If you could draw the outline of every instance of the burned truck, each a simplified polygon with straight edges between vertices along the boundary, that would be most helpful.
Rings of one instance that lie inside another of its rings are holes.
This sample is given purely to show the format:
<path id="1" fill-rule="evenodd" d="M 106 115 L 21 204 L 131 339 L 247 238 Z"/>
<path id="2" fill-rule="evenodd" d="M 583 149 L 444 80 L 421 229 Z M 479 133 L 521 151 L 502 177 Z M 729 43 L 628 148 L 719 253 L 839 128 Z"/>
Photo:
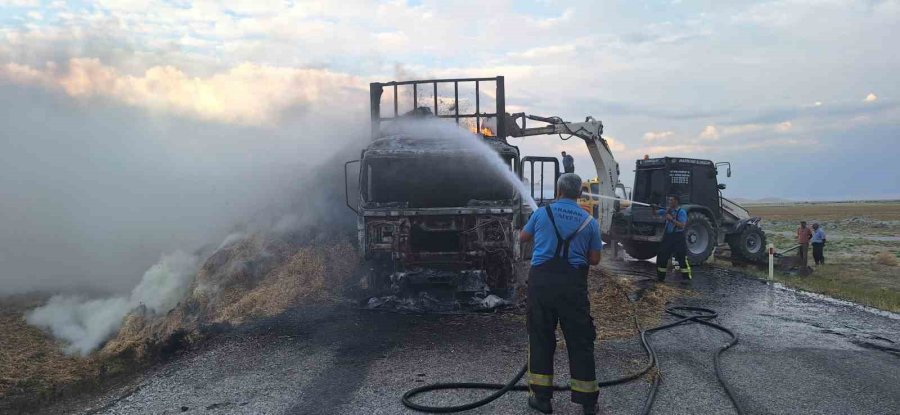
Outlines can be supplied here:
<path id="1" fill-rule="evenodd" d="M 372 141 L 361 153 L 360 159 L 346 162 L 347 205 L 356 212 L 358 220 L 358 244 L 365 261 L 366 280 L 371 296 L 390 295 L 413 297 L 426 295 L 438 301 L 464 306 L 482 303 L 489 297 L 507 299 L 513 296 L 523 270 L 518 234 L 529 212 L 516 188 L 493 163 L 501 164 L 520 179 L 520 157 L 518 148 L 505 142 L 502 117 L 498 122 L 497 114 L 504 114 L 502 94 L 502 78 L 417 81 L 371 84 L 372 120 Z M 457 92 L 452 105 L 440 105 L 437 84 L 450 82 L 458 92 L 460 82 L 475 83 L 476 92 L 484 83 L 494 82 L 498 90 L 495 110 L 484 112 L 477 97 L 474 111 L 466 113 L 461 110 Z M 472 121 L 478 137 L 495 155 L 485 157 L 483 148 L 462 143 L 463 139 L 407 128 L 391 128 L 393 124 L 406 122 L 426 117 L 455 129 L 451 121 L 436 121 L 442 118 L 452 118 L 459 124 Z M 398 87 L 413 87 L 413 110 L 404 112 L 398 110 Z M 385 89 L 393 91 L 393 116 L 386 117 L 381 114 L 382 95 Z M 433 95 L 432 106 L 421 106 L 420 90 L 429 90 Z M 354 165 L 358 168 L 355 190 L 351 178 Z"/>

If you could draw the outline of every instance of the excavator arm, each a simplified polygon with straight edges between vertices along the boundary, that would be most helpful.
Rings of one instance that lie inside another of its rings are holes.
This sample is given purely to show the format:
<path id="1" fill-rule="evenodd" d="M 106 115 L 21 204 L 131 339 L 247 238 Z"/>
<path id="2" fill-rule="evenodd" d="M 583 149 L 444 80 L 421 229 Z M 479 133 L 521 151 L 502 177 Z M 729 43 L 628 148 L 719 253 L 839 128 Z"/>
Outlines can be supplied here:
<path id="1" fill-rule="evenodd" d="M 589 116 L 582 122 L 566 122 L 558 117 L 543 117 L 521 113 L 507 114 L 507 134 L 512 137 L 522 137 L 558 134 L 562 140 L 567 140 L 573 137 L 578 137 L 585 143 L 593 161 L 599 181 L 599 188 L 600 196 L 606 196 L 600 199 L 600 227 L 603 234 L 608 233 L 609 228 L 615 208 L 616 188 L 620 186 L 619 177 L 619 166 L 612 154 L 607 141 L 602 137 L 603 129 L 602 122 Z M 527 120 L 537 121 L 547 125 L 532 127 L 527 127 Z"/>

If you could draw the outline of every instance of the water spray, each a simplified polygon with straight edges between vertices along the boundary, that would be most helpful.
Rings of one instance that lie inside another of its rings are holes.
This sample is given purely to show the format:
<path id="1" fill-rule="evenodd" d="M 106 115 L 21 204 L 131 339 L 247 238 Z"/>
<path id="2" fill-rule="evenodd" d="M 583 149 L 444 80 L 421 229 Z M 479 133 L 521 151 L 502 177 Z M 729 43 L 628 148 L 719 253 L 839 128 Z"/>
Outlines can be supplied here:
<path id="1" fill-rule="evenodd" d="M 651 207 L 657 207 L 656 205 L 625 199 L 610 196 L 595 194 L 587 192 L 582 192 L 583 197 L 584 196 L 598 198 L 618 201 L 623 202 L 627 204 L 632 204 L 642 206 Z"/>

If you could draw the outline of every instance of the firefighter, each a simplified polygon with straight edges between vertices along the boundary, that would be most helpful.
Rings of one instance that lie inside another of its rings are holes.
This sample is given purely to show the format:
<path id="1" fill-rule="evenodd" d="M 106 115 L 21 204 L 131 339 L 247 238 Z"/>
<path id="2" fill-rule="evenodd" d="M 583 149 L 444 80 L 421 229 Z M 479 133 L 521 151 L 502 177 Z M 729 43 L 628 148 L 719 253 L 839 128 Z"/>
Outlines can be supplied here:
<path id="1" fill-rule="evenodd" d="M 521 242 L 535 241 L 528 283 L 527 312 L 527 324 L 529 336 L 528 379 L 529 392 L 528 405 L 543 413 L 552 413 L 551 401 L 553 388 L 553 358 L 556 346 L 556 329 L 558 322 L 565 338 L 570 365 L 571 400 L 583 406 L 585 414 L 597 414 L 599 389 L 596 380 L 594 354 L 595 329 L 590 313 L 587 284 L 589 266 L 599 264 L 602 245 L 598 222 L 578 206 L 577 202 L 581 189 L 581 178 L 573 173 L 565 173 L 557 179 L 557 201 L 534 212 L 520 235 Z"/>
<path id="2" fill-rule="evenodd" d="M 656 259 L 657 267 L 657 277 L 659 281 L 664 281 L 667 273 L 667 267 L 670 257 L 674 256 L 679 265 L 680 272 L 683 278 L 692 279 L 692 272 L 686 256 L 687 248 L 684 234 L 684 230 L 687 220 L 687 214 L 685 210 L 680 207 L 680 198 L 676 195 L 671 195 L 668 200 L 668 207 L 659 209 L 658 214 L 665 217 L 666 221 L 664 236 Z"/>

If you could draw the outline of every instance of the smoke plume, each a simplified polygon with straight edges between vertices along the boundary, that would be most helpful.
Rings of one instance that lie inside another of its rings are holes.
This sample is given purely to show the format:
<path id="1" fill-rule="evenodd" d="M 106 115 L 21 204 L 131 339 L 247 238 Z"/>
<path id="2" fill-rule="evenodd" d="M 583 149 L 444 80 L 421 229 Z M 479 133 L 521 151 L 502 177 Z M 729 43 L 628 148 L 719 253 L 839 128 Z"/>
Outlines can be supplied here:
<path id="1" fill-rule="evenodd" d="M 256 233 L 293 234 L 324 225 L 339 228 L 353 221 L 343 203 L 343 162 L 356 156 L 368 137 L 365 93 L 354 84 L 293 85 L 312 88 L 323 98 L 283 110 L 276 124 L 246 125 L 147 111 L 100 97 L 74 102 L 64 94 L 33 87 L 0 86 L 0 104 L 5 108 L 0 118 L 0 212 L 0 295 L 35 291 L 54 294 L 46 304 L 27 314 L 28 323 L 45 328 L 66 343 L 68 353 L 87 354 L 118 332 L 129 311 L 151 316 L 169 313 L 188 293 L 200 265 L 210 254 Z"/>
<path id="2" fill-rule="evenodd" d="M 0 295 L 34 291 L 97 294 L 128 293 L 162 254 L 183 250 L 191 252 L 204 245 L 221 241 L 229 234 L 257 226 L 254 222 L 275 221 L 287 213 L 294 213 L 302 222 L 309 212 L 286 212 L 294 201 L 318 196 L 302 193 L 329 187 L 342 194 L 343 183 L 328 183 L 305 189 L 301 185 L 317 176 L 326 163 L 344 163 L 332 158 L 349 147 L 357 154 L 367 136 L 366 94 L 337 91 L 334 99 L 294 108 L 281 116 L 281 124 L 260 126 L 232 125 L 164 114 L 152 114 L 98 98 L 89 102 L 73 103 L 69 97 L 37 88 L 0 86 L 0 170 Z M 330 217 L 344 212 L 317 202 L 304 207 Z M 288 219 L 282 226 L 293 226 Z"/>
<path id="3" fill-rule="evenodd" d="M 197 257 L 178 251 L 171 254 L 163 256 L 160 261 L 145 272 L 141 280 L 128 297 L 118 296 L 101 299 L 86 300 L 80 296 L 58 295 L 51 298 L 47 304 L 28 313 L 26 319 L 29 324 L 48 329 L 56 337 L 67 343 L 66 352 L 70 354 L 76 353 L 86 355 L 118 331 L 126 314 L 133 309 L 142 306 L 155 315 L 171 311 L 185 294 L 197 269 Z"/>

